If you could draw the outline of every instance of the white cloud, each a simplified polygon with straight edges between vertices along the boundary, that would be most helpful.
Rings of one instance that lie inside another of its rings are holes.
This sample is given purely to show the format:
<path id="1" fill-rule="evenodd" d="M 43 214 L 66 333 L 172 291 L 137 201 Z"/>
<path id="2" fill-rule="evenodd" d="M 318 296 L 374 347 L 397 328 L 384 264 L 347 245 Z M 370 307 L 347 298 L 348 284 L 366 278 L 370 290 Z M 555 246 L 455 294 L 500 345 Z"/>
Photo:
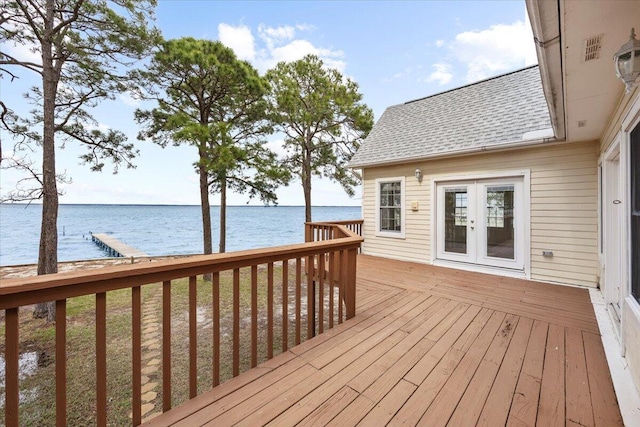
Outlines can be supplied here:
<path id="1" fill-rule="evenodd" d="M 427 82 L 436 82 L 440 85 L 444 85 L 450 82 L 453 77 L 451 65 L 446 63 L 437 63 L 432 66 L 435 70 L 424 80 Z"/>
<path id="2" fill-rule="evenodd" d="M 265 59 L 264 63 L 270 67 L 281 61 L 291 62 L 301 59 L 308 54 L 316 55 L 322 59 L 327 67 L 335 68 L 342 72 L 347 64 L 341 59 L 344 54 L 341 50 L 334 51 L 327 49 L 317 47 L 307 40 L 302 39 L 294 40 L 283 46 L 274 47 L 269 53 L 269 57 Z"/>
<path id="3" fill-rule="evenodd" d="M 535 50 L 531 30 L 521 20 L 511 24 L 501 24 L 493 25 L 488 29 L 477 31 L 468 31 L 458 34 L 453 42 L 448 45 L 454 58 L 466 65 L 467 70 L 466 77 L 467 82 L 473 82 L 526 65 L 530 65 L 536 62 Z"/>
<path id="4" fill-rule="evenodd" d="M 85 128 L 89 130 L 97 130 L 104 133 L 108 132 L 112 128 L 108 125 L 103 123 L 97 122 L 93 123 L 89 123 L 85 124 Z"/>
<path id="5" fill-rule="evenodd" d="M 264 48 L 258 48 L 256 39 L 251 29 L 245 25 L 233 26 L 222 22 L 218 27 L 219 39 L 225 45 L 233 49 L 239 58 L 248 60 L 262 72 L 274 66 L 281 61 L 293 61 L 298 60 L 309 54 L 317 55 L 322 59 L 327 67 L 335 68 L 342 72 L 346 66 L 346 62 L 342 59 L 344 55 L 343 51 L 327 48 L 317 47 L 311 42 L 298 36 L 299 32 L 314 30 L 314 27 L 303 24 L 272 27 L 262 24 L 258 25 L 257 32 L 259 38 L 264 44 Z"/>
<path id="6" fill-rule="evenodd" d="M 438 39 L 440 40 L 436 40 L 435 45 L 436 47 L 440 47 L 444 46 L 445 42 L 444 40 Z"/>
<path id="7" fill-rule="evenodd" d="M 261 23 L 258 27 L 258 33 L 261 39 L 264 40 L 268 47 L 273 47 L 275 44 L 284 42 L 293 39 L 295 36 L 296 31 L 296 27 L 291 26 L 269 27 Z"/>
<path id="8" fill-rule="evenodd" d="M 220 41 L 225 45 L 231 48 L 240 59 L 251 61 L 255 59 L 256 53 L 255 44 L 255 40 L 250 28 L 246 26 L 242 25 L 235 27 L 225 23 L 220 23 L 218 26 L 218 36 Z"/>
<path id="9" fill-rule="evenodd" d="M 136 94 L 132 92 L 129 91 L 122 93 L 119 95 L 119 99 L 125 104 L 131 107 L 137 107 L 141 104 L 140 97 Z"/>
<path id="10" fill-rule="evenodd" d="M 6 53 L 19 61 L 30 62 L 36 64 L 42 64 L 41 51 L 39 44 L 27 42 L 24 44 L 20 44 L 12 42 L 6 42 L 2 46 Z M 7 31 L 20 31 L 20 28 L 26 35 L 33 35 L 32 31 L 26 25 L 22 26 L 18 26 L 10 22 L 2 25 L 5 26 Z"/>
<path id="11" fill-rule="evenodd" d="M 284 157 L 287 153 L 287 151 L 284 146 L 284 140 L 282 139 L 277 139 L 269 141 L 265 144 L 265 147 L 273 152 L 280 158 Z"/>

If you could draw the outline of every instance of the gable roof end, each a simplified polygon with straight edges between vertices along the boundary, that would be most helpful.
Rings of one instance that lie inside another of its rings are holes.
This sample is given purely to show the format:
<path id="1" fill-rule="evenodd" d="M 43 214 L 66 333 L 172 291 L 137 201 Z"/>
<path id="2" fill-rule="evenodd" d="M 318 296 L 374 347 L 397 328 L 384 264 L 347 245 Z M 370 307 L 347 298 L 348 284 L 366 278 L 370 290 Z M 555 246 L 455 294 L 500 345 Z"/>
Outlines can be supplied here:
<path id="1" fill-rule="evenodd" d="M 543 92 L 538 65 L 527 68 L 417 100 L 387 108 L 348 165 L 355 168 L 420 160 L 425 158 L 449 156 L 465 153 L 521 145 L 524 141 L 541 140 L 553 136 L 548 108 Z"/>

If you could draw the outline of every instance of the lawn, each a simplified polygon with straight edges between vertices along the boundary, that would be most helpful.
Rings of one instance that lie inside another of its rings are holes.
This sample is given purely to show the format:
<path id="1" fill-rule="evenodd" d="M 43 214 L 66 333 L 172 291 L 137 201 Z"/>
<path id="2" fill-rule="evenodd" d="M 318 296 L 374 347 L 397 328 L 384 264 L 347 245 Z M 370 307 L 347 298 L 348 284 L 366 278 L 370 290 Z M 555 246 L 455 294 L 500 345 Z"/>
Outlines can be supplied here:
<path id="1" fill-rule="evenodd" d="M 21 395 L 20 406 L 21 425 L 55 425 L 55 325 L 33 317 L 28 307 L 20 312 Z M 67 303 L 67 402 L 68 426 L 82 426 L 95 424 L 95 296 L 91 295 L 69 299 Z M 127 289 L 107 293 L 107 328 L 108 424 L 117 426 L 130 424 L 131 402 L 131 290 Z M 142 337 L 143 396 L 148 400 L 143 408 L 143 418 L 162 410 L 161 318 L 162 292 L 161 283 L 142 286 L 142 308 L 143 314 Z M 172 281 L 171 301 L 172 305 L 171 325 L 172 357 L 172 407 L 188 401 L 188 278 Z M 212 388 L 213 321 L 212 283 L 198 276 L 197 287 L 198 382 L 198 394 Z M 233 305 L 232 271 L 220 274 L 220 362 L 220 382 L 232 378 L 232 317 Z M 251 356 L 251 268 L 241 269 L 240 281 L 240 373 L 249 369 Z M 258 363 L 267 359 L 267 267 L 259 266 L 258 274 Z M 282 266 L 277 263 L 274 267 L 274 355 L 281 353 L 282 339 Z M 286 283 L 288 290 L 288 340 L 291 347 L 295 342 L 295 267 L 291 265 Z M 301 340 L 306 339 L 306 278 L 302 276 L 302 291 Z M 4 313 L 0 313 L 0 355 L 5 353 Z M 0 420 L 4 420 L 4 375 L 0 377 Z M 0 358 L 0 370 L 4 370 L 4 361 Z"/>

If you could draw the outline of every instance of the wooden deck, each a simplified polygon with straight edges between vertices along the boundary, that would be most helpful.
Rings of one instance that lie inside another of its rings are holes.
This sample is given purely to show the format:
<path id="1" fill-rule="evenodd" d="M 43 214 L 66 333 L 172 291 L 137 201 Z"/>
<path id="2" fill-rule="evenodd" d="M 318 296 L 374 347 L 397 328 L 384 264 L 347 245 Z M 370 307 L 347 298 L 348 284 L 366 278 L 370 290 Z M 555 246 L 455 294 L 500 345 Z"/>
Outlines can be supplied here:
<path id="1" fill-rule="evenodd" d="M 586 290 L 376 258 L 361 255 L 358 259 L 357 308 L 356 317 L 225 383 L 150 421 L 147 425 L 247 425 L 324 425 L 347 426 L 355 425 L 500 426 L 613 426 L 622 424 L 594 313 Z"/>

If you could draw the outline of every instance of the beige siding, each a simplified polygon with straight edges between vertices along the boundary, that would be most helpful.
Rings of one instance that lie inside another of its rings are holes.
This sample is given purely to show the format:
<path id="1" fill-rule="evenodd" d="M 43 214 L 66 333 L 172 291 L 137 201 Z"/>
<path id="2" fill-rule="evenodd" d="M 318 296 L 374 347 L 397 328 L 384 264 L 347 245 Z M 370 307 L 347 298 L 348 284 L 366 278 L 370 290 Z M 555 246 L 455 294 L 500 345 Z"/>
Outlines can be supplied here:
<path id="1" fill-rule="evenodd" d="M 384 167 L 364 169 L 363 209 L 365 222 L 363 251 L 368 254 L 427 263 L 431 261 L 431 177 L 435 175 L 456 175 L 514 170 L 530 170 L 531 233 L 529 237 L 531 252 L 531 278 L 562 283 L 591 286 L 597 286 L 598 277 L 597 244 L 598 239 L 597 216 L 598 185 L 597 174 L 598 145 L 595 141 L 570 144 L 559 144 L 514 151 L 493 152 L 469 156 Z M 375 216 L 376 178 L 406 176 L 406 237 L 402 239 L 375 236 Z M 420 167 L 424 175 L 422 183 L 418 183 L 414 176 L 415 167 Z M 550 250 L 554 252 L 553 258 L 542 258 L 542 250 Z M 411 201 L 419 201 L 419 211 L 411 211 Z"/>

